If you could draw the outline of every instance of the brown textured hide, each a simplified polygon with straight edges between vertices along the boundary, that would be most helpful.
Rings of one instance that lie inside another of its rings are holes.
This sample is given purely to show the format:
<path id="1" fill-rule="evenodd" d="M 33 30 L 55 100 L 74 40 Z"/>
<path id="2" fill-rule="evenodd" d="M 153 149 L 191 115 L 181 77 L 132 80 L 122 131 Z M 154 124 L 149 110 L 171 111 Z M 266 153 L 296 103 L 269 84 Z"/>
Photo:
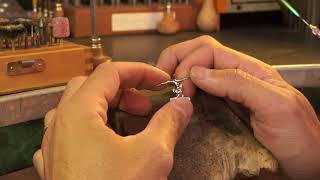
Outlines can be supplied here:
<path id="1" fill-rule="evenodd" d="M 248 177 L 258 176 L 261 170 L 266 170 L 274 173 L 278 168 L 277 162 L 271 154 L 255 139 L 250 131 L 230 109 L 226 103 L 222 99 L 208 95 L 202 92 L 198 91 L 195 97 L 193 97 L 194 110 L 194 114 L 191 121 L 183 135 L 177 144 L 175 151 L 174 166 L 169 178 L 173 180 L 203 179 L 222 180 L 234 179 L 237 175 L 241 174 Z M 120 111 L 112 112 L 113 119 L 119 120 L 122 125 L 122 131 L 125 135 L 134 134 L 140 131 L 144 128 L 151 117 L 136 117 Z M 164 92 L 147 92 L 146 94 L 152 99 L 153 105 L 153 110 L 155 111 L 168 101 L 171 94 L 166 91 Z"/>

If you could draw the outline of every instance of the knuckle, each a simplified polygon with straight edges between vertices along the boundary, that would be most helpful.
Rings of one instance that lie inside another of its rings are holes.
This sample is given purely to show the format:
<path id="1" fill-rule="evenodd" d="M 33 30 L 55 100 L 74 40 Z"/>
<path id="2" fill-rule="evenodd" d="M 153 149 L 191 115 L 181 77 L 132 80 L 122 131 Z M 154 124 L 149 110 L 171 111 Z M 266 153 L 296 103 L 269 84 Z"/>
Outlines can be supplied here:
<path id="1" fill-rule="evenodd" d="M 87 79 L 87 76 L 78 76 L 73 78 L 68 82 L 67 86 L 71 86 L 76 83 L 84 81 Z"/>
<path id="2" fill-rule="evenodd" d="M 250 75 L 247 73 L 239 69 L 228 69 L 230 70 L 226 70 L 225 75 L 226 80 L 238 82 L 240 83 L 244 81 L 250 80 Z"/>
<path id="3" fill-rule="evenodd" d="M 105 63 L 102 63 L 95 68 L 95 71 L 99 70 L 100 72 L 100 70 L 104 71 L 109 69 L 109 68 L 113 66 L 113 63 L 107 62 L 103 62 Z"/>
<path id="4" fill-rule="evenodd" d="M 278 103 L 278 107 L 287 113 L 292 114 L 296 114 L 301 111 L 301 106 L 300 108 L 301 100 L 301 99 L 298 94 L 292 91 L 287 91 L 284 96 L 285 97 L 281 99 L 279 105 Z"/>
<path id="5" fill-rule="evenodd" d="M 211 42 L 213 39 L 214 41 L 216 40 L 212 37 L 208 35 L 203 35 L 198 38 L 204 42 Z"/>
<path id="6" fill-rule="evenodd" d="M 174 159 L 173 160 L 173 155 L 171 154 L 164 154 L 160 156 L 159 161 L 160 161 L 159 163 L 163 166 L 160 168 L 167 172 L 166 174 L 170 172 L 173 167 Z"/>
<path id="7" fill-rule="evenodd" d="M 158 163 L 162 168 L 168 168 L 168 172 L 169 171 L 172 169 L 173 165 L 173 153 L 170 149 L 167 144 L 156 142 L 155 149 L 153 152 L 154 153 L 155 151 L 158 155 L 158 159 L 157 157 Z"/>
<path id="8" fill-rule="evenodd" d="M 166 55 L 169 54 L 174 54 L 175 45 L 172 45 L 168 47 L 162 51 L 160 56 Z"/>
<path id="9" fill-rule="evenodd" d="M 182 133 L 182 129 L 187 126 L 187 121 L 185 121 L 186 115 L 183 111 L 185 111 L 176 105 L 174 104 L 169 108 L 167 109 L 167 113 L 163 114 L 162 117 L 164 119 L 166 119 L 166 121 L 170 122 L 170 126 L 174 129 L 176 129 L 177 136 Z"/>
<path id="10" fill-rule="evenodd" d="M 45 119 L 47 119 L 51 117 L 53 114 L 54 116 L 54 114 L 56 110 L 57 109 L 53 109 L 49 111 L 45 114 Z"/>
<path id="11" fill-rule="evenodd" d="M 207 45 L 220 45 L 220 44 L 216 39 L 211 36 L 207 35 L 203 35 L 199 37 L 199 38 L 202 43 L 202 44 Z"/>
<path id="12" fill-rule="evenodd" d="M 175 55 L 175 51 L 174 50 L 176 45 L 172 45 L 166 48 L 160 53 L 159 59 L 160 63 L 162 61 L 163 64 L 166 60 L 167 62 L 167 57 L 170 56 L 168 57 Z"/>

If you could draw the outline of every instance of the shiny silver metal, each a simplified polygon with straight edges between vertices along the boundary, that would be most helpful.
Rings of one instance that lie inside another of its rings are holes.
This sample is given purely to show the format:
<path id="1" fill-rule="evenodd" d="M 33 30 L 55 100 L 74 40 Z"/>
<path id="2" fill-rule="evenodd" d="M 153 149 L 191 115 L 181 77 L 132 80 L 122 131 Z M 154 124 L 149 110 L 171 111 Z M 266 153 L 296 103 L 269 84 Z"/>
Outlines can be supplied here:
<path id="1" fill-rule="evenodd" d="M 189 77 L 184 77 L 186 78 L 176 79 L 169 80 L 165 82 L 159 84 L 158 86 L 168 85 L 169 84 L 173 84 L 175 86 L 172 91 L 175 95 L 174 99 L 175 98 L 184 97 L 183 93 L 183 89 L 182 82 L 189 79 Z"/>
<path id="2" fill-rule="evenodd" d="M 310 23 L 309 27 L 314 35 L 318 37 L 319 39 L 320 37 L 320 29 L 318 27 L 311 24 Z"/>

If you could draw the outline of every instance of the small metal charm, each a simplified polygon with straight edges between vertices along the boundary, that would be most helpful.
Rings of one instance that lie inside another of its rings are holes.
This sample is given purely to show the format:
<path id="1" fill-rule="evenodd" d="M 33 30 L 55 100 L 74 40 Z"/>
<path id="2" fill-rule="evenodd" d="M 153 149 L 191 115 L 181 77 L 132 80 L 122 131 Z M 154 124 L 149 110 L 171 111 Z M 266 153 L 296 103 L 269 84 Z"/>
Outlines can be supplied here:
<path id="1" fill-rule="evenodd" d="M 182 82 L 188 79 L 189 79 L 189 77 L 185 77 L 187 78 L 177 79 L 169 80 L 165 82 L 159 84 L 158 86 L 166 85 L 171 84 L 172 84 L 176 87 L 175 88 L 174 87 L 172 91 L 175 95 L 175 98 L 184 97 L 183 93 L 183 89 Z"/>

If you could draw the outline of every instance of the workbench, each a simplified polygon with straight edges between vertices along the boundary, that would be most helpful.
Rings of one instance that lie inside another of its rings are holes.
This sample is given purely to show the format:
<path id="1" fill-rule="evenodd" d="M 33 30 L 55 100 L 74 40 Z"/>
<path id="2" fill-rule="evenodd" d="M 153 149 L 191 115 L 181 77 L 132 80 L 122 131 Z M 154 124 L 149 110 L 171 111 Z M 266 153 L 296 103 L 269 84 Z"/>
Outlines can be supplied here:
<path id="1" fill-rule="evenodd" d="M 214 37 L 225 45 L 251 55 L 268 63 L 273 65 L 286 64 L 320 63 L 320 53 L 319 49 L 320 45 L 320 40 L 305 40 L 303 36 L 289 29 L 282 27 L 272 27 L 260 27 L 250 28 L 246 27 L 242 28 L 225 29 L 221 31 L 223 32 L 207 34 Z M 171 45 L 203 35 L 203 33 L 197 32 L 185 32 L 170 36 L 166 36 L 157 34 L 139 35 L 101 37 L 106 55 L 110 56 L 116 61 L 134 61 L 145 62 L 149 64 L 155 65 L 158 57 L 162 50 Z M 33 168 L 27 169 L 0 177 L 0 180 L 18 179 L 33 180 L 39 180 Z M 320 95 L 318 89 L 312 88 L 308 89 L 303 89 L 306 95 L 312 103 L 319 115 L 320 111 Z M 33 121 L 35 128 L 35 138 L 36 146 L 40 146 L 40 140 L 42 125 L 42 120 Z M 89 38 L 79 38 L 75 39 L 70 40 L 80 44 L 89 45 Z M 61 94 L 57 93 L 55 97 L 59 97 Z"/>

